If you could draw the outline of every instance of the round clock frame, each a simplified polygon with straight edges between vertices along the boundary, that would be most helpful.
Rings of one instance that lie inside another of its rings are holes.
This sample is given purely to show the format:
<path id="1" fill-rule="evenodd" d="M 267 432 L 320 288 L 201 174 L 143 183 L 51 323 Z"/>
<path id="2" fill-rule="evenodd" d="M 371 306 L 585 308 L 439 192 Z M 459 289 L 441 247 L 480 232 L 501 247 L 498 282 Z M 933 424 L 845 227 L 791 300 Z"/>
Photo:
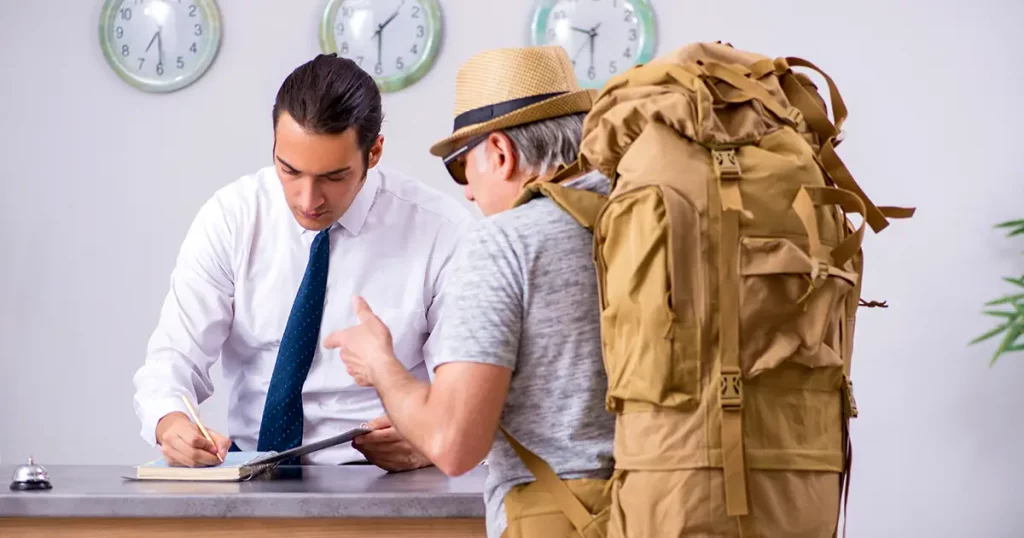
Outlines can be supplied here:
<path id="1" fill-rule="evenodd" d="M 379 76 L 368 70 L 367 71 L 374 79 L 382 92 L 396 92 L 411 86 L 423 78 L 432 67 L 437 57 L 443 33 L 443 24 L 441 10 L 437 0 L 408 0 L 421 8 L 423 15 L 424 37 L 424 46 L 416 55 L 416 59 L 413 64 L 400 69 L 399 74 Z M 326 54 L 335 53 L 343 57 L 352 58 L 339 48 L 335 32 L 338 14 L 342 12 L 345 4 L 362 0 L 328 0 L 322 15 L 319 30 L 320 49 Z"/>
<path id="2" fill-rule="evenodd" d="M 136 89 L 153 93 L 164 93 L 176 91 L 191 85 L 207 73 L 217 56 L 221 45 L 222 23 L 220 11 L 215 0 L 192 0 L 184 9 L 191 14 L 191 6 L 195 7 L 195 12 L 200 20 L 197 39 L 193 44 L 202 43 L 201 49 L 197 47 L 196 53 L 197 61 L 186 65 L 182 56 L 165 68 L 162 61 L 157 62 L 155 75 L 145 75 L 140 72 L 142 68 L 135 69 L 126 64 L 122 58 L 131 57 L 132 66 L 137 56 L 123 53 L 127 44 L 116 43 L 125 36 L 124 24 L 131 21 L 131 11 L 123 11 L 146 3 L 136 4 L 131 0 L 104 0 L 99 23 L 99 40 L 105 59 L 114 72 L 124 81 Z M 179 75 L 164 78 L 163 71 L 172 71 L 176 68 L 184 70 Z M 163 45 L 161 28 L 160 36 L 153 36 L 160 39 L 159 46 Z M 130 6 L 125 6 L 127 2 L 132 2 Z M 121 21 L 114 20 L 120 16 Z"/>
<path id="3" fill-rule="evenodd" d="M 608 73 L 602 77 L 596 77 L 592 80 L 577 73 L 577 79 L 582 88 L 599 89 L 612 78 L 633 66 L 648 63 L 654 56 L 657 38 L 656 15 L 648 0 L 600 0 L 604 2 L 613 2 L 615 7 L 620 7 L 625 10 L 630 5 L 638 33 L 636 37 L 638 45 L 631 61 L 622 65 L 613 73 Z M 530 25 L 530 42 L 534 45 L 558 44 L 549 40 L 549 23 L 552 12 L 561 5 L 574 0 L 537 0 Z M 595 7 L 589 1 L 575 0 L 576 10 L 588 6 Z M 573 55 L 572 51 L 566 50 L 567 54 Z"/>

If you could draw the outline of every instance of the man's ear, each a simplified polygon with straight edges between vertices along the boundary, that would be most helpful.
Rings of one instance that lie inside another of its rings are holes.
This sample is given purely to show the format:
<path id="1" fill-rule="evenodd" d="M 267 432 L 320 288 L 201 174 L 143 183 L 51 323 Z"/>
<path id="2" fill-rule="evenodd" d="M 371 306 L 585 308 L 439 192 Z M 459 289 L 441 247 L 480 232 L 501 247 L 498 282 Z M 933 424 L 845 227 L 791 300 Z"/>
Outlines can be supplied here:
<path id="1" fill-rule="evenodd" d="M 499 176 L 506 181 L 513 179 L 516 169 L 516 150 L 514 145 L 510 138 L 503 133 L 498 132 L 491 135 L 488 142 L 494 147 L 494 152 L 493 157 L 496 161 L 495 165 Z"/>
<path id="2" fill-rule="evenodd" d="M 379 162 L 382 156 L 384 140 L 383 135 L 378 135 L 374 143 L 370 148 L 367 168 L 370 169 L 374 168 Z"/>

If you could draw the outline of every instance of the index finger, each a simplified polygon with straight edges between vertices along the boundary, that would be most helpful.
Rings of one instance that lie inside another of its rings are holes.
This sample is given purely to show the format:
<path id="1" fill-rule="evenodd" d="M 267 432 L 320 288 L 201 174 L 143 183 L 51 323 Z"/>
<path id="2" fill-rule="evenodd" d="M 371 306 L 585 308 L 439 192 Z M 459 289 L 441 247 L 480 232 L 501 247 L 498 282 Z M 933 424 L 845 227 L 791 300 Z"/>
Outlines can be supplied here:
<path id="1" fill-rule="evenodd" d="M 338 330 L 331 333 L 325 338 L 324 343 L 325 348 L 330 349 L 340 348 L 343 344 L 345 333 L 348 330 Z"/>

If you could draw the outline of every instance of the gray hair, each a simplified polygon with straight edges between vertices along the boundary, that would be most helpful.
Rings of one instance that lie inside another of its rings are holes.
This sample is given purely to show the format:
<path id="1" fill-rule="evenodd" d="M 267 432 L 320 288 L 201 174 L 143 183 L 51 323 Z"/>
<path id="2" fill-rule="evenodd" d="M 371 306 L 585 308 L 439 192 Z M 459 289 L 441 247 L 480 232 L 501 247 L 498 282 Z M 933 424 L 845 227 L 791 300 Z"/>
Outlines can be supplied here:
<path id="1" fill-rule="evenodd" d="M 560 165 L 568 165 L 576 160 L 580 147 L 583 123 L 586 113 L 579 113 L 531 123 L 502 130 L 513 143 L 517 151 L 517 158 L 520 168 L 528 173 L 543 174 L 555 171 Z"/>

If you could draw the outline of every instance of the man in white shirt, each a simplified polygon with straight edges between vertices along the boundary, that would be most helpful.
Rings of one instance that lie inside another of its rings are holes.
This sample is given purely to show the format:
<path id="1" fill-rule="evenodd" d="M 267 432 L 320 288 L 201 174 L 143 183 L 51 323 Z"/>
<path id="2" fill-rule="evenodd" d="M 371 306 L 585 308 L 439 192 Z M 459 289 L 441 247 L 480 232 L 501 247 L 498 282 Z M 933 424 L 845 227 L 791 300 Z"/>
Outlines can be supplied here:
<path id="1" fill-rule="evenodd" d="M 443 302 L 442 290 L 448 265 L 463 229 L 473 220 L 469 212 L 452 198 L 402 175 L 375 169 L 383 150 L 381 96 L 372 78 L 350 60 L 322 55 L 296 69 L 281 85 L 274 107 L 274 164 L 220 188 L 200 210 L 182 244 L 158 324 L 151 337 L 145 362 L 134 377 L 136 412 L 142 424 L 141 437 L 159 448 L 172 464 L 189 466 L 212 465 L 229 450 L 283 450 L 341 433 L 369 420 L 376 430 L 346 445 L 315 452 L 302 463 L 337 464 L 366 460 L 388 470 L 408 470 L 430 463 L 392 428 L 375 390 L 356 385 L 341 362 L 321 345 L 324 335 L 359 323 L 350 305 L 353 295 L 367 297 L 392 330 L 399 359 L 412 375 L 427 381 L 434 367 L 435 329 Z M 201 403 L 214 393 L 209 371 L 219 356 L 229 391 L 227 436 L 211 431 L 215 443 L 209 443 L 190 419 L 179 392 Z"/>

